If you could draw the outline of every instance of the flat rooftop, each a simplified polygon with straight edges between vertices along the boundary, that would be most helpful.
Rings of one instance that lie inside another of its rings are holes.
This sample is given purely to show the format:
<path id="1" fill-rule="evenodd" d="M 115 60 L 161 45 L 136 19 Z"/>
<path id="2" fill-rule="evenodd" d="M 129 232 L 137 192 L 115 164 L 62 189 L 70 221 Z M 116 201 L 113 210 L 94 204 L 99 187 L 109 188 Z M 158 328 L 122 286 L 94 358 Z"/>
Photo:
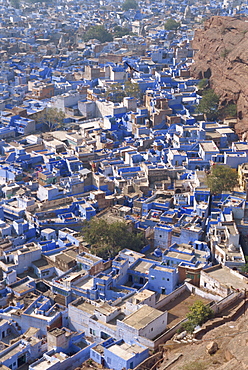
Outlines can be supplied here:
<path id="1" fill-rule="evenodd" d="M 210 141 L 206 142 L 200 143 L 200 145 L 206 153 L 207 152 L 217 152 L 215 153 L 219 152 L 219 150 L 215 144 L 214 142 Z"/>
<path id="2" fill-rule="evenodd" d="M 45 258 L 41 258 L 37 260 L 32 262 L 35 266 L 41 270 L 45 270 L 49 268 L 52 268 L 52 265 L 48 263 L 46 259 Z"/>
<path id="3" fill-rule="evenodd" d="M 52 360 L 52 364 L 51 365 L 51 360 L 41 359 L 43 360 L 34 366 L 32 366 L 33 369 L 38 370 L 45 370 L 59 362 L 60 362 L 59 359 L 54 357 Z"/>
<path id="4" fill-rule="evenodd" d="M 88 314 L 93 315 L 95 311 L 95 306 L 89 303 L 84 301 L 84 302 L 78 304 L 74 304 L 72 305 L 79 309 L 83 311 Z"/>
<path id="5" fill-rule="evenodd" d="M 167 267 L 164 265 L 158 265 L 156 266 L 152 269 L 159 271 L 171 273 L 174 271 L 172 268 Z"/>
<path id="6" fill-rule="evenodd" d="M 108 348 L 109 351 L 125 360 L 128 360 L 135 356 L 135 354 L 140 353 L 144 351 L 144 348 L 141 347 L 136 344 L 131 345 L 124 342 L 125 343 L 117 344 L 116 344 Z"/>
<path id="7" fill-rule="evenodd" d="M 216 267 L 203 271 L 209 275 L 209 276 L 218 281 L 222 284 L 232 288 L 232 287 L 236 289 L 248 289 L 248 279 L 240 275 L 240 277 L 236 275 L 237 273 L 227 267 L 216 266 Z"/>
<path id="8" fill-rule="evenodd" d="M 90 254 L 83 252 L 81 254 L 77 256 L 78 259 L 83 258 L 89 260 L 94 263 L 100 262 L 102 259 L 98 257 L 91 254 Z"/>
<path id="9" fill-rule="evenodd" d="M 0 361 L 3 362 L 7 360 L 18 353 L 22 350 L 23 350 L 23 345 L 19 343 L 17 344 L 15 344 L 9 348 L 7 352 L 5 352 L 5 354 L 1 356 L 0 354 Z"/>
<path id="10" fill-rule="evenodd" d="M 132 269 L 132 270 L 140 273 L 147 274 L 148 276 L 149 272 L 149 268 L 155 263 L 151 262 L 144 261 L 139 261 Z"/>
<path id="11" fill-rule="evenodd" d="M 243 151 L 247 151 L 248 149 L 248 144 L 246 143 L 242 143 L 236 142 L 238 143 L 234 143 L 233 145 L 236 150 Z"/>
<path id="12" fill-rule="evenodd" d="M 143 291 L 135 293 L 131 298 L 132 301 L 136 301 L 137 303 L 137 301 L 141 302 L 151 297 L 156 294 L 156 293 L 147 289 L 144 289 Z"/>
<path id="13" fill-rule="evenodd" d="M 89 277 L 89 278 L 84 279 L 83 281 L 75 282 L 74 281 L 73 285 L 79 288 L 87 290 L 87 289 L 91 289 L 94 285 L 94 279 Z"/>
<path id="14" fill-rule="evenodd" d="M 174 252 L 176 251 L 169 251 L 165 256 L 169 258 L 173 258 L 186 261 L 191 261 L 194 257 L 194 255 L 190 255 L 182 252 L 183 251 Z"/>
<path id="15" fill-rule="evenodd" d="M 123 321 L 126 324 L 138 330 L 143 328 L 156 319 L 160 317 L 163 313 L 163 312 L 146 305 L 144 305 L 139 309 L 125 318 Z"/>
<path id="16" fill-rule="evenodd" d="M 99 312 L 104 315 L 108 315 L 117 310 L 116 309 L 116 308 L 109 305 L 110 304 L 104 303 L 103 305 L 99 307 L 95 307 L 95 310 Z"/>

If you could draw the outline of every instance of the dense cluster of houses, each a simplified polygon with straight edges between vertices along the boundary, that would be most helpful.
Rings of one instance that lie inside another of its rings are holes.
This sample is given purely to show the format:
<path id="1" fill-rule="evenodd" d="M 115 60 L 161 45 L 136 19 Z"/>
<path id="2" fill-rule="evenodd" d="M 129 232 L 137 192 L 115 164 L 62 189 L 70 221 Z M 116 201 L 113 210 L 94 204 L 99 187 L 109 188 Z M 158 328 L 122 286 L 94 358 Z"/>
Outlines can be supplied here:
<path id="1" fill-rule="evenodd" d="M 58 2 L 52 7 L 43 3 L 23 3 L 17 8 L 2 0 L 0 4 L 0 283 L 0 368 L 14 370 L 28 364 L 30 370 L 53 370 L 74 369 L 89 359 L 100 366 L 117 370 L 135 368 L 175 334 L 184 321 L 190 305 L 200 299 L 218 314 L 228 306 L 240 301 L 246 294 L 248 280 L 240 271 L 246 262 L 248 229 L 247 216 L 248 143 L 239 139 L 234 130 L 235 118 L 220 122 L 209 122 L 194 110 L 201 98 L 198 92 L 198 81 L 191 78 L 193 25 L 210 15 L 246 15 L 247 7 L 237 1 L 191 4 L 187 2 L 140 2 L 138 10 L 122 11 L 120 2 Z M 81 233 L 84 221 L 102 217 L 109 222 L 122 220 L 143 234 L 147 242 L 140 252 L 133 251 L 131 246 L 121 251 L 111 261 L 92 254 Z M 238 171 L 239 186 L 233 193 L 211 194 L 207 184 L 207 174 L 213 165 L 227 165 Z M 110 31 L 117 25 L 129 30 L 130 34 L 106 43 L 95 40 L 83 42 L 82 36 L 89 26 L 101 23 Z M 54 108 L 64 113 L 63 124 L 45 131 L 44 111 Z M 163 30 L 165 19 L 171 17 L 182 23 L 178 30 Z M 124 94 L 122 101 L 115 103 L 116 85 L 123 93 L 132 85 L 136 93 Z"/>

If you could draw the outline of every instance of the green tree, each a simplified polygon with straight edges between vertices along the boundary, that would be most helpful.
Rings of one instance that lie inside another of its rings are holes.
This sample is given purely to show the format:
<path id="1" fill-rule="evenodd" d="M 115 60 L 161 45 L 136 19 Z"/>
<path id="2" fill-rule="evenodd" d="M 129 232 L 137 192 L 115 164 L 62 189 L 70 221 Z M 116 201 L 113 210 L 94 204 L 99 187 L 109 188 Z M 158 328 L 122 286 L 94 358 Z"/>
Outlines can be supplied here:
<path id="1" fill-rule="evenodd" d="M 197 85 L 199 89 L 203 89 L 207 87 L 208 83 L 208 79 L 204 78 L 205 79 L 201 79 L 198 84 L 199 85 Z"/>
<path id="2" fill-rule="evenodd" d="M 211 169 L 211 171 L 209 175 L 207 175 L 207 184 L 210 189 L 212 193 L 221 193 L 224 191 L 231 192 L 234 188 L 234 187 L 238 185 L 238 174 L 236 170 L 229 167 L 230 166 L 222 165 L 213 165 Z"/>
<path id="3" fill-rule="evenodd" d="M 165 22 L 164 27 L 164 29 L 167 30 L 177 30 L 179 27 L 180 29 L 181 23 L 176 21 L 172 18 L 170 18 Z"/>
<path id="4" fill-rule="evenodd" d="M 107 88 L 107 89 L 103 96 L 109 100 L 113 102 L 118 103 L 122 102 L 124 97 L 133 97 L 141 100 L 143 95 L 139 87 L 139 85 L 130 81 L 126 81 L 124 84 L 118 83 L 113 84 Z"/>
<path id="5" fill-rule="evenodd" d="M 122 36 L 129 35 L 131 33 L 129 29 L 130 28 L 125 27 L 117 26 L 114 27 L 114 31 L 113 33 L 114 37 L 119 38 L 124 37 Z"/>
<path id="6" fill-rule="evenodd" d="M 143 95 L 141 91 L 138 83 L 133 83 L 130 81 L 126 81 L 124 85 L 125 91 L 125 96 L 128 97 L 133 97 L 139 99 L 141 99 Z"/>
<path id="7" fill-rule="evenodd" d="M 125 11 L 132 9 L 137 9 L 138 7 L 138 5 L 136 1 L 134 0 L 125 0 L 122 6 L 122 9 Z"/>
<path id="8" fill-rule="evenodd" d="M 224 108 L 224 112 L 223 113 L 225 117 L 236 117 L 237 115 L 237 105 L 233 103 L 230 104 L 229 104 Z"/>
<path id="9" fill-rule="evenodd" d="M 108 87 L 105 93 L 104 92 L 104 97 L 111 101 L 115 103 L 120 103 L 126 95 L 124 90 L 124 86 L 120 83 L 115 83 Z"/>
<path id="10" fill-rule="evenodd" d="M 193 332 L 195 327 L 199 325 L 201 326 L 204 323 L 213 316 L 213 312 L 211 308 L 207 305 L 205 305 L 201 300 L 197 301 L 190 307 L 189 312 L 186 316 L 188 320 L 188 321 L 183 324 L 183 329 L 188 331 L 189 332 Z"/>
<path id="11" fill-rule="evenodd" d="M 91 245 L 91 251 L 100 257 L 105 258 L 110 258 L 114 257 L 121 249 L 128 248 L 138 251 L 144 246 L 144 240 L 142 234 L 129 230 L 129 226 L 124 222 L 118 221 L 112 223 L 108 223 L 102 219 L 93 218 L 87 223 L 82 232 L 84 239 L 87 243 Z"/>
<path id="12" fill-rule="evenodd" d="M 199 103 L 199 104 L 196 108 L 196 112 L 205 114 L 207 120 L 215 120 L 218 116 L 218 112 L 219 98 L 217 94 L 211 89 L 209 89 L 204 91 L 203 96 Z"/>
<path id="13" fill-rule="evenodd" d="M 47 127 L 49 131 L 51 131 L 57 128 L 61 128 L 63 126 L 63 122 L 65 117 L 65 115 L 63 111 L 56 108 L 46 108 L 39 117 L 38 122 L 43 124 Z"/>
<path id="14" fill-rule="evenodd" d="M 100 41 L 101 43 L 114 41 L 113 40 L 113 37 L 111 33 L 107 31 L 103 25 L 96 25 L 89 28 L 84 35 L 83 38 L 85 42 L 89 41 L 91 39 L 96 39 Z"/>

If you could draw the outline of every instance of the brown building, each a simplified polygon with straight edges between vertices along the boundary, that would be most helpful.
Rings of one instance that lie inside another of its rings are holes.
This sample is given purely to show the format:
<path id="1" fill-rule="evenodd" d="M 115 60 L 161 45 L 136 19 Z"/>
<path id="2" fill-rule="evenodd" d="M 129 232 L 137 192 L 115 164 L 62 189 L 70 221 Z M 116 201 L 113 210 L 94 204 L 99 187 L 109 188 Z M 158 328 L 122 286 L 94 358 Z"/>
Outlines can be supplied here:
<path id="1" fill-rule="evenodd" d="M 186 280 L 190 280 L 190 284 L 191 283 L 194 285 L 199 287 L 200 283 L 200 275 L 202 268 L 202 267 L 197 268 L 188 266 L 178 265 L 179 281 L 180 284 L 184 282 Z"/>
<path id="2" fill-rule="evenodd" d="M 29 81 L 28 83 L 28 87 L 31 92 L 29 95 L 30 96 L 35 99 L 41 100 L 42 99 L 50 98 L 54 96 L 54 86 L 53 84 L 49 82 L 33 81 Z"/>
<path id="3" fill-rule="evenodd" d="M 72 268 L 73 267 L 77 264 L 76 259 L 75 257 L 66 252 L 65 252 L 56 256 L 55 259 L 56 266 L 61 270 L 65 272 Z"/>

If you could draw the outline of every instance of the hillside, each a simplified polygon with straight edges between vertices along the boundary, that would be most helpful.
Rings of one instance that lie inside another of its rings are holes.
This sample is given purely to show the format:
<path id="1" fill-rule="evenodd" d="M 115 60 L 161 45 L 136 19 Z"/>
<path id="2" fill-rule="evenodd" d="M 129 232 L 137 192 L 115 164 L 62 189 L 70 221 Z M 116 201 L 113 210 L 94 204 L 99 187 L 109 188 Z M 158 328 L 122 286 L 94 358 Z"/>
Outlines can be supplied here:
<path id="1" fill-rule="evenodd" d="M 231 321 L 223 325 L 212 330 L 203 336 L 202 339 L 194 343 L 176 345 L 174 341 L 167 342 L 167 348 L 169 349 L 165 355 L 165 359 L 159 368 L 159 370 L 213 370 L 231 370 L 236 369 L 243 370 L 248 369 L 248 355 L 247 351 L 248 335 L 247 311 L 246 314 L 241 316 L 237 321 Z M 219 348 L 216 353 L 211 355 L 206 351 L 206 347 L 213 341 L 217 343 Z M 175 359 L 179 357 L 171 366 L 168 366 L 171 360 Z"/>
<path id="2" fill-rule="evenodd" d="M 238 134 L 248 131 L 248 20 L 245 18 L 238 18 L 215 16 L 205 22 L 204 29 L 196 31 L 193 43 L 193 47 L 196 51 L 194 58 L 195 63 L 192 65 L 191 72 L 193 77 L 200 78 L 209 78 L 211 86 L 220 97 L 220 102 L 223 107 L 228 103 L 237 103 L 237 108 L 238 122 L 235 128 Z"/>

